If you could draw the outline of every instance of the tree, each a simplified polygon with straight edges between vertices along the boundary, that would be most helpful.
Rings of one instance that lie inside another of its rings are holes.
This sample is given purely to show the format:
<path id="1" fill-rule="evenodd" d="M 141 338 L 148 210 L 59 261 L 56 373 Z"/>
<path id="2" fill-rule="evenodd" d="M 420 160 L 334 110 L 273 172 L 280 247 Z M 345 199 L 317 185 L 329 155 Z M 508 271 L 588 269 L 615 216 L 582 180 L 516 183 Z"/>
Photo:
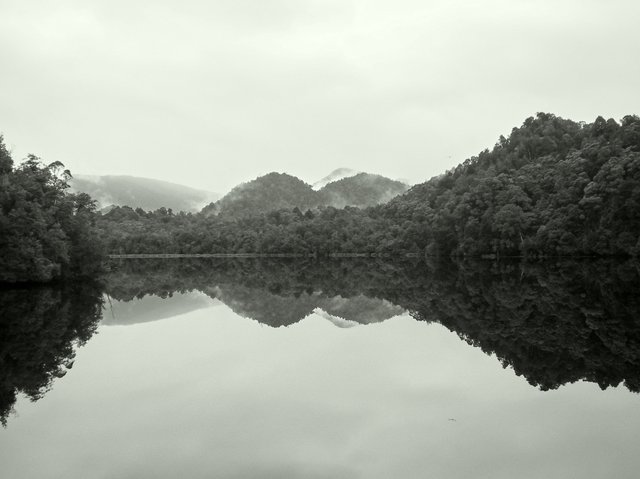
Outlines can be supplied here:
<path id="1" fill-rule="evenodd" d="M 102 258 L 101 248 L 92 226 L 95 215 L 95 203 L 85 194 L 74 195 L 67 192 L 70 173 L 60 161 L 45 165 L 36 155 L 29 155 L 26 160 L 15 168 L 4 144 L 0 142 L 0 167 L 4 173 L 0 176 L 4 185 L 0 193 L 0 282 L 21 282 L 30 281 L 43 282 L 63 277 L 93 275 L 100 269 Z"/>

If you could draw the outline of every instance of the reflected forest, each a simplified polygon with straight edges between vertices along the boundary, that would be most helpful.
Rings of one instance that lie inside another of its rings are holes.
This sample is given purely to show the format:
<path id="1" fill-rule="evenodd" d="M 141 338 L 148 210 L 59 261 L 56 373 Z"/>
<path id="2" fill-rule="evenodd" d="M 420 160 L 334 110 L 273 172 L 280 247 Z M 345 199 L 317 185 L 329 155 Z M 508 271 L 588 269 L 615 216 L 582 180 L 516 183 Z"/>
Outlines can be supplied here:
<path id="1" fill-rule="evenodd" d="M 0 378 L 0 420 L 4 426 L 19 392 L 34 401 L 42 397 L 51 386 L 54 379 L 64 376 L 73 365 L 76 347 L 84 345 L 94 334 L 101 318 L 103 294 L 101 288 L 94 284 L 76 284 L 56 287 L 23 288 L 6 290 L 0 289 Z"/>
<path id="2" fill-rule="evenodd" d="M 272 327 L 292 326 L 314 312 L 331 319 L 337 326 L 378 323 L 407 312 L 417 321 L 441 324 L 462 340 L 490 355 L 541 390 L 555 389 L 580 380 L 596 383 L 603 389 L 623 383 L 629 391 L 640 392 L 640 270 L 634 261 L 565 262 L 551 265 L 530 263 L 390 261 L 363 259 L 312 261 L 285 259 L 181 259 L 127 260 L 112 261 L 102 289 L 92 286 L 65 288 L 20 289 L 0 290 L 0 302 L 3 315 L 0 322 L 2 367 L 0 411 L 4 423 L 19 392 L 36 401 L 73 365 L 74 349 L 92 338 L 101 316 L 106 324 L 123 324 L 110 305 L 115 302 L 134 303 L 147 297 L 170 298 L 175 294 L 197 291 L 223 303 L 239 315 Z"/>

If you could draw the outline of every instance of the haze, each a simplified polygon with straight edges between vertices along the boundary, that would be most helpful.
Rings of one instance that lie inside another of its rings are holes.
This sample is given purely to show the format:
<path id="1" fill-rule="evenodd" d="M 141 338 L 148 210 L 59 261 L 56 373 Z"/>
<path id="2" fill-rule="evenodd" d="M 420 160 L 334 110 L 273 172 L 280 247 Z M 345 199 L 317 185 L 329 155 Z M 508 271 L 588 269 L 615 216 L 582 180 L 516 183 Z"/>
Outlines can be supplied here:
<path id="1" fill-rule="evenodd" d="M 637 27 L 640 4 L 634 1 L 503 1 L 467 2 L 403 0 L 385 1 L 308 0 L 138 1 L 0 1 L 0 130 L 17 160 L 32 152 L 49 161 L 61 160 L 75 173 L 136 175 L 156 178 L 223 193 L 238 183 L 271 171 L 285 171 L 312 183 L 340 166 L 420 183 L 490 146 L 529 116 L 541 110 L 575 120 L 593 121 L 597 115 L 616 118 L 640 112 L 640 31 Z"/>

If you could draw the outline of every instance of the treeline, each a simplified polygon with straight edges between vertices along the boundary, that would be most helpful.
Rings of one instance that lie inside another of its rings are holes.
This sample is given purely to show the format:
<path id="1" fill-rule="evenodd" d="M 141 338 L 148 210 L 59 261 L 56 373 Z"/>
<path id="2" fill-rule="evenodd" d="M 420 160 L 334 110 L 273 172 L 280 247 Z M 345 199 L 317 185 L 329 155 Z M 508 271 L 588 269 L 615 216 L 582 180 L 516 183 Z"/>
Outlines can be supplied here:
<path id="1" fill-rule="evenodd" d="M 626 115 L 620 123 L 598 117 L 593 124 L 578 123 L 542 113 L 528 119 L 507 138 L 502 137 L 491 151 L 486 150 L 443 175 L 417 186 L 386 204 L 365 209 L 324 207 L 283 209 L 250 216 L 238 215 L 177 214 L 163 208 L 150 213 L 125 207 L 117 208 L 100 218 L 99 229 L 110 253 L 292 253 L 315 254 L 366 252 L 393 254 L 414 253 L 441 256 L 521 256 L 532 257 L 586 255 L 618 255 L 637 256 L 640 252 L 640 117 Z"/>
<path id="2" fill-rule="evenodd" d="M 68 181 L 71 176 L 62 163 L 55 162 L 45 166 L 37 156 L 31 155 L 16 167 L 0 135 L 0 283 L 43 282 L 54 280 L 95 276 L 102 269 L 103 249 L 93 227 L 96 217 L 94 201 L 85 193 L 73 194 L 68 192 Z"/>
<path id="3" fill-rule="evenodd" d="M 398 225 L 392 219 L 370 216 L 370 211 L 349 207 L 342 209 L 323 207 L 303 212 L 297 208 L 290 210 L 279 210 L 251 217 L 231 218 L 179 213 L 175 214 L 163 208 L 152 212 L 124 207 L 119 207 L 102 216 L 98 224 L 100 235 L 110 253 L 177 253 L 192 254 L 215 253 L 263 253 L 316 254 L 320 256 L 331 253 L 374 252 L 398 253 L 408 251 L 419 251 L 414 245 L 402 245 L 403 233 Z"/>

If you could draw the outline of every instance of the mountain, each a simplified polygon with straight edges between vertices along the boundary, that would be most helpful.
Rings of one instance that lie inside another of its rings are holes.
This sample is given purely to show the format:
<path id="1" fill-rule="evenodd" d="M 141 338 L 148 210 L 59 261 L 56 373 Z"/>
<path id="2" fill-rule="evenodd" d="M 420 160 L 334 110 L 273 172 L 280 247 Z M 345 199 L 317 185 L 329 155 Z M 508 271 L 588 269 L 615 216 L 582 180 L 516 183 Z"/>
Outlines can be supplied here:
<path id="1" fill-rule="evenodd" d="M 206 204 L 219 198 L 219 194 L 208 191 L 200 190 L 177 184 L 148 178 L 129 176 L 99 176 L 75 175 L 70 183 L 71 191 L 87 193 L 98 202 L 98 208 L 101 209 L 112 205 L 129 206 L 135 209 L 139 207 L 145 210 L 155 210 L 162 207 L 169 208 L 175 211 L 189 211 L 194 212 L 200 210 Z"/>
<path id="2" fill-rule="evenodd" d="M 157 214 L 127 222 L 132 212 L 116 217 L 102 216 L 96 225 L 108 251 L 128 253 L 227 253 L 292 254 L 320 256 L 372 255 L 453 256 L 498 258 L 513 257 L 539 258 L 577 256 L 640 256 L 640 116 L 628 115 L 619 123 L 599 117 L 591 124 L 562 119 L 546 112 L 527 119 L 506 138 L 502 135 L 491 151 L 487 149 L 447 172 L 415 187 L 383 204 L 364 209 L 323 207 L 304 212 L 291 208 L 336 203 L 327 192 L 341 193 L 340 184 L 360 181 L 359 175 L 332 182 L 317 191 L 295 177 L 273 173 L 239 188 L 209 208 L 223 216 L 223 221 L 209 221 L 204 214 L 186 218 Z M 276 208 L 289 208 L 264 215 L 251 215 Z M 240 216 L 230 216 L 231 222 L 224 218 L 225 210 Z M 354 185 L 343 188 L 350 194 L 356 194 Z M 357 202 L 359 198 L 349 197 L 342 202 Z"/>
<path id="3" fill-rule="evenodd" d="M 233 188 L 230 192 L 218 201 L 205 207 L 202 211 L 205 215 L 219 215 L 238 217 L 253 215 L 284 208 L 288 209 L 298 207 L 303 210 L 318 207 L 321 203 L 321 197 L 306 183 L 296 177 L 283 173 L 273 172 Z"/>
<path id="4" fill-rule="evenodd" d="M 315 185 L 325 181 L 330 181 L 318 190 L 294 176 L 273 172 L 246 183 L 239 185 L 217 202 L 207 206 L 202 210 L 205 215 L 220 215 L 230 217 L 245 217 L 276 210 L 298 208 L 302 211 L 323 206 L 332 206 L 338 208 L 349 206 L 366 207 L 386 202 L 395 196 L 405 192 L 410 188 L 406 184 L 377 175 L 356 172 L 346 169 L 340 169 L 333 172 Z"/>
<path id="5" fill-rule="evenodd" d="M 378 175 L 363 173 L 358 173 L 353 176 L 346 177 L 329 183 L 319 191 L 325 196 L 327 204 L 338 208 L 349 206 L 365 207 L 385 203 L 393 198 L 406 192 L 410 188 L 407 184 Z"/>
<path id="6" fill-rule="evenodd" d="M 346 178 L 357 175 L 360 172 L 347 168 L 338 168 L 325 177 L 318 181 L 313 184 L 312 187 L 314 190 L 318 191 L 330 183 Z"/>

